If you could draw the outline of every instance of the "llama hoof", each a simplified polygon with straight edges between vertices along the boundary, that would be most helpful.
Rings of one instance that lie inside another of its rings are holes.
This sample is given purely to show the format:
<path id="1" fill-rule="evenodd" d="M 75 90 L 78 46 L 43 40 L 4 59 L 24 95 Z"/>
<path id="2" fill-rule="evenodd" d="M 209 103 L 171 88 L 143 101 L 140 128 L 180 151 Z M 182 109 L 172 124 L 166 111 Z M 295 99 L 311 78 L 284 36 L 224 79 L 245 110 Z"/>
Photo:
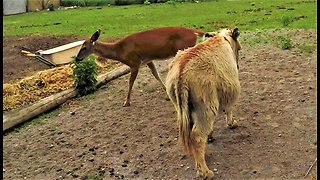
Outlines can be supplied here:
<path id="1" fill-rule="evenodd" d="M 213 180 L 214 174 L 211 170 L 208 170 L 204 172 L 197 171 L 197 173 L 198 177 L 203 178 L 205 180 Z"/>
<path id="2" fill-rule="evenodd" d="M 211 136 L 208 136 L 207 141 L 207 143 L 213 143 L 215 140 L 216 139 Z"/>
<path id="3" fill-rule="evenodd" d="M 125 101 L 123 105 L 123 107 L 127 107 L 130 106 L 130 102 Z"/>

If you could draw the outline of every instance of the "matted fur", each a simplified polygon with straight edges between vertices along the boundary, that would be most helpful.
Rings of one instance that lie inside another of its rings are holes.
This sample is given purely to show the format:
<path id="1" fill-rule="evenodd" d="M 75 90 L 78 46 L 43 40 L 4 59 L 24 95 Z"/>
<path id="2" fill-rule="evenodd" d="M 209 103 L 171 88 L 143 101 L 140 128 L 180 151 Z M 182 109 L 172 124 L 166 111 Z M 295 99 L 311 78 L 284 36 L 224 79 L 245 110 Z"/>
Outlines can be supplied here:
<path id="1" fill-rule="evenodd" d="M 179 125 L 179 130 L 180 138 L 187 152 L 195 159 L 197 168 L 199 175 L 208 178 L 213 177 L 213 173 L 207 167 L 204 159 L 205 145 L 208 136 L 212 131 L 215 118 L 220 111 L 225 110 L 227 114 L 227 121 L 228 125 L 233 125 L 232 115 L 231 111 L 232 107 L 239 97 L 240 91 L 240 85 L 237 66 L 238 58 L 238 52 L 241 46 L 237 40 L 239 34 L 237 28 L 233 32 L 227 29 L 223 29 L 216 36 L 183 51 L 179 51 L 169 66 L 169 70 L 166 81 L 166 90 L 177 112 L 177 117 Z"/>

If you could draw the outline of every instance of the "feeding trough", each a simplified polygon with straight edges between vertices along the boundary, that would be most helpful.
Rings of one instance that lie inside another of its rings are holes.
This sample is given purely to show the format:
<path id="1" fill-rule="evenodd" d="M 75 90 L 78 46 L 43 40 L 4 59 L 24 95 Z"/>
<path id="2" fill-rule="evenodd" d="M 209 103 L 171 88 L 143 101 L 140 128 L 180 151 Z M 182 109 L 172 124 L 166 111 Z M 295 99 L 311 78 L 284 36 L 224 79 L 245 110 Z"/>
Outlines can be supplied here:
<path id="1" fill-rule="evenodd" d="M 74 42 L 67 44 L 63 45 L 58 47 L 46 50 L 40 50 L 35 53 L 33 53 L 26 51 L 22 50 L 23 53 L 26 53 L 27 56 L 31 56 L 36 57 L 36 59 L 50 66 L 54 66 L 63 65 L 70 63 L 73 59 L 74 55 L 75 57 L 79 51 L 81 47 L 84 42 L 84 40 L 80 41 Z"/>

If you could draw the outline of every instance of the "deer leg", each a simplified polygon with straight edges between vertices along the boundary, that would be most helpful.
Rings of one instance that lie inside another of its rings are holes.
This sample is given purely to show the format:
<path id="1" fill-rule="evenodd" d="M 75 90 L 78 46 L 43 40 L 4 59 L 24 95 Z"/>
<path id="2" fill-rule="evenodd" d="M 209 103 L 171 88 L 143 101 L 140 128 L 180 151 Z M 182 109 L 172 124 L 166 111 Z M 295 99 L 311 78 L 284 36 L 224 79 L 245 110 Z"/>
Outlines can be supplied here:
<path id="1" fill-rule="evenodd" d="M 228 128 L 232 129 L 237 127 L 237 121 L 233 119 L 232 115 L 232 111 L 231 108 L 227 108 L 226 110 L 225 108 L 226 119 L 226 123 Z"/>
<path id="2" fill-rule="evenodd" d="M 130 72 L 131 70 L 131 73 L 129 81 L 129 88 L 126 100 L 123 105 L 123 107 L 130 106 L 130 97 L 133 85 L 138 73 L 139 69 L 140 66 L 136 66 L 138 67 L 131 67 Z"/>
<path id="3" fill-rule="evenodd" d="M 160 78 L 156 68 L 153 62 L 149 62 L 147 65 L 150 69 L 153 75 L 161 84 L 164 89 L 166 89 L 166 88 L 163 82 Z"/>
<path id="4" fill-rule="evenodd" d="M 192 138 L 191 152 L 196 163 L 195 163 L 197 170 L 197 175 L 205 179 L 213 179 L 214 174 L 213 173 L 207 166 L 205 160 L 205 152 L 207 137 L 206 138 L 207 135 L 202 133 L 198 127 L 196 126 L 194 126 L 190 135 L 191 140 Z"/>

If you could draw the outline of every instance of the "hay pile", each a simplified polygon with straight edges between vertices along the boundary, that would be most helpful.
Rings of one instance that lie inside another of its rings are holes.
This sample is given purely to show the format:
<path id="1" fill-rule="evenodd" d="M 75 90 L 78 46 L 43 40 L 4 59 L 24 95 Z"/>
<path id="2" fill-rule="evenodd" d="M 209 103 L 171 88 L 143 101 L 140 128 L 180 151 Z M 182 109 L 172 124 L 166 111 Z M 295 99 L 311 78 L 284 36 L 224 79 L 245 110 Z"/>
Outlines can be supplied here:
<path id="1" fill-rule="evenodd" d="M 30 77 L 27 77 L 16 82 L 11 84 L 3 84 L 3 111 L 7 111 L 19 108 L 33 103 L 41 99 L 49 96 L 56 93 L 69 89 L 74 86 L 74 82 L 72 78 L 72 73 L 73 71 L 71 65 L 63 66 L 41 71 Z M 107 60 L 101 61 L 97 64 L 104 67 L 98 67 L 98 73 L 101 74 L 111 71 L 113 69 L 123 64 L 115 61 Z"/>

